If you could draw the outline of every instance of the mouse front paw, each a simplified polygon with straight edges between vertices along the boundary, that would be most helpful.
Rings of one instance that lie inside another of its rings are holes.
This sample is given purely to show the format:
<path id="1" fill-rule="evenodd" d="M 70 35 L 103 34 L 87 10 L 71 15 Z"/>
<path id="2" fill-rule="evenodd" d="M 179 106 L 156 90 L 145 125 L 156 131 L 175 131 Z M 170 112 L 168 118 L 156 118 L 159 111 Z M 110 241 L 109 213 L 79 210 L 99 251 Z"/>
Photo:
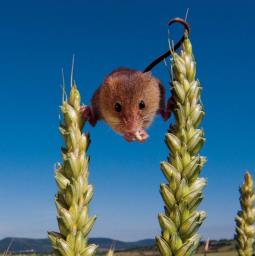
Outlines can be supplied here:
<path id="1" fill-rule="evenodd" d="M 84 121 L 88 121 L 90 119 L 91 113 L 90 107 L 86 105 L 82 105 L 80 109 L 81 114 L 82 112 L 82 117 Z"/>
<path id="2" fill-rule="evenodd" d="M 94 116 L 93 113 L 93 112 L 90 106 L 86 105 L 82 105 L 80 109 L 80 111 L 82 115 L 82 117 L 84 121 L 85 122 L 89 121 L 89 123 L 93 126 L 95 126 L 97 121 Z"/>
<path id="3" fill-rule="evenodd" d="M 161 115 L 164 121 L 167 121 L 171 116 L 171 114 L 173 110 L 176 106 L 176 104 L 173 98 L 174 97 L 170 97 L 168 100 L 167 104 L 166 109 L 162 109 L 160 112 Z"/>

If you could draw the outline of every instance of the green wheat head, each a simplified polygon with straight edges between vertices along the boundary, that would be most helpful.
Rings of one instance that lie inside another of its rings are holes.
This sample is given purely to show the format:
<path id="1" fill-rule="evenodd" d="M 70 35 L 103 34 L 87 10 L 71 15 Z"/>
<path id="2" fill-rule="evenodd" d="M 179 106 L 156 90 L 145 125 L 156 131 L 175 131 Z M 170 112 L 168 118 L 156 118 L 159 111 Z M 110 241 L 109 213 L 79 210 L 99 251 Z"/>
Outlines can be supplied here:
<path id="1" fill-rule="evenodd" d="M 236 236 L 235 236 L 237 244 L 237 249 L 239 256 L 253 256 L 253 246 L 255 235 L 255 209 L 254 207 L 255 197 L 253 181 L 251 174 L 248 172 L 246 172 L 244 178 L 244 182 L 240 189 L 240 201 L 241 209 L 238 213 L 235 220 L 236 222 Z"/>
<path id="2" fill-rule="evenodd" d="M 167 184 L 161 184 L 160 191 L 165 204 L 165 213 L 159 214 L 159 221 L 162 231 L 161 236 L 156 236 L 156 243 L 162 256 L 188 256 L 193 255 L 200 241 L 200 236 L 196 233 L 206 216 L 205 212 L 196 210 L 203 198 L 202 191 L 206 184 L 206 179 L 198 177 L 206 161 L 199 153 L 205 141 L 203 130 L 198 128 L 204 115 L 203 108 L 200 101 L 201 86 L 198 80 L 195 80 L 196 70 L 196 65 L 192 51 L 192 46 L 190 41 L 186 35 L 180 55 L 173 52 L 171 84 L 174 103 L 174 114 L 176 123 L 170 127 L 169 131 L 166 135 L 165 140 L 170 152 L 169 156 L 167 161 L 161 163 L 161 169 L 168 182 Z"/>
<path id="3" fill-rule="evenodd" d="M 96 218 L 95 216 L 90 217 L 88 213 L 88 206 L 93 194 L 93 186 L 88 183 L 88 169 L 89 159 L 86 155 L 90 140 L 88 134 L 82 133 L 83 123 L 80 110 L 80 95 L 75 84 L 73 84 L 70 93 L 68 101 L 64 96 L 61 108 L 63 116 L 63 122 L 60 126 L 60 133 L 62 134 L 65 144 L 61 149 L 62 153 L 62 164 L 58 164 L 55 171 L 55 179 L 59 189 L 55 198 L 55 200 L 57 211 L 57 219 L 60 232 L 49 232 L 48 235 L 53 247 L 54 254 L 64 256 L 90 256 L 95 254 L 97 246 L 93 244 L 88 245 L 88 234 L 92 228 Z"/>

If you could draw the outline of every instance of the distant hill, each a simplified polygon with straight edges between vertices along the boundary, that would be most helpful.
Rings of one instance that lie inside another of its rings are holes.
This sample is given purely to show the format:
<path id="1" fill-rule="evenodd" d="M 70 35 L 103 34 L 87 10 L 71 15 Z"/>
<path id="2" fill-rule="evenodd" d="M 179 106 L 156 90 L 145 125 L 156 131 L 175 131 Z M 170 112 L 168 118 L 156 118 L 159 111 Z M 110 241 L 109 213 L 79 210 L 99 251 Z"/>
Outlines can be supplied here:
<path id="1" fill-rule="evenodd" d="M 51 251 L 51 247 L 50 243 L 48 239 L 37 239 L 19 238 L 8 238 L 10 237 L 0 240 L 0 252 L 2 252 L 6 251 L 9 246 L 10 246 L 9 252 L 15 252 L 30 251 L 32 250 L 36 252 L 49 252 Z"/>
<path id="2" fill-rule="evenodd" d="M 5 251 L 11 244 L 9 252 L 14 253 L 28 252 L 47 253 L 51 252 L 51 245 L 48 239 L 41 239 L 19 238 L 7 238 L 0 240 L 0 253 Z M 125 242 L 117 240 L 106 238 L 91 238 L 88 243 L 93 243 L 99 245 L 99 252 L 106 251 L 112 246 L 118 251 L 130 251 L 138 249 L 139 250 L 147 250 L 156 252 L 156 248 L 154 244 L 154 239 L 149 239 L 141 240 L 134 242 Z M 210 252 L 222 252 L 233 251 L 235 248 L 235 240 L 220 239 L 222 240 L 211 240 L 209 248 L 210 248 Z M 198 249 L 198 252 L 203 252 L 204 246 L 204 242 L 202 241 Z"/>
<path id="3" fill-rule="evenodd" d="M 10 252 L 14 253 L 19 252 L 31 252 L 46 253 L 51 252 L 51 245 L 48 239 L 41 239 L 19 238 L 13 238 L 9 237 L 11 238 L 7 238 L 0 240 L 0 252 L 2 252 L 6 251 L 9 246 L 10 245 L 11 245 L 9 251 Z M 108 238 L 91 238 L 90 240 L 89 238 L 89 243 L 93 243 L 99 245 L 101 251 L 102 250 L 108 250 L 112 245 L 117 250 L 128 250 L 138 248 L 144 248 L 153 247 L 154 245 L 154 239 L 147 239 L 134 242 L 125 242 L 117 240 L 110 239 Z"/>

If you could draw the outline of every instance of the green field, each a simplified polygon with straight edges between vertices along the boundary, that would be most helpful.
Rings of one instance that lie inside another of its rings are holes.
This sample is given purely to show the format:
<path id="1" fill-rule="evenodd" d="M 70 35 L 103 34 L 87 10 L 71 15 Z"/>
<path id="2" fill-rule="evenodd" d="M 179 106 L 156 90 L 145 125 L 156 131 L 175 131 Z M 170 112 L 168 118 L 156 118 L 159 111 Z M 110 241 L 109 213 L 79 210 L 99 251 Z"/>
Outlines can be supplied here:
<path id="1" fill-rule="evenodd" d="M 115 255 L 118 256 L 159 256 L 159 254 L 152 251 L 134 251 L 132 252 L 116 252 Z M 208 253 L 207 256 L 237 256 L 237 253 L 233 251 L 231 252 L 224 252 L 212 253 Z M 196 256 L 204 256 L 204 254 L 196 254 Z"/>
<path id="2" fill-rule="evenodd" d="M 134 252 L 118 252 L 114 255 L 119 256 L 157 256 L 160 254 L 156 254 L 152 252 L 140 252 L 136 251 Z M 235 252 L 221 252 L 217 253 L 208 253 L 207 256 L 237 256 L 237 253 Z M 14 255 L 25 256 L 38 256 L 41 254 L 16 254 Z M 196 256 L 204 256 L 204 254 L 196 254 Z M 0 256 L 5 256 L 2 254 L 0 254 Z M 46 256 L 46 254 L 43 255 Z"/>
<path id="3" fill-rule="evenodd" d="M 237 256 L 237 253 L 235 252 L 222 252 L 218 253 L 208 253 L 207 256 Z M 204 256 L 204 254 L 197 254 L 197 256 Z"/>

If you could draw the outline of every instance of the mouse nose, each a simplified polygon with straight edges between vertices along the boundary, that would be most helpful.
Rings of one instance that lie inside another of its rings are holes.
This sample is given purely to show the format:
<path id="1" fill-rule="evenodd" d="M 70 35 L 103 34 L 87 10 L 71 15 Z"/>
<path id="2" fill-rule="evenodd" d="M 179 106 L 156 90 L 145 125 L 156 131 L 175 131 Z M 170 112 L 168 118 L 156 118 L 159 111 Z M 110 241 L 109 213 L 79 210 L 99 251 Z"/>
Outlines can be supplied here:
<path id="1" fill-rule="evenodd" d="M 138 117 L 132 116 L 129 117 L 124 119 L 125 129 L 127 132 L 131 133 L 135 133 L 137 130 L 138 125 L 137 118 Z"/>
<path id="2" fill-rule="evenodd" d="M 125 139 L 130 142 L 134 141 L 138 141 L 142 143 L 146 141 L 149 136 L 144 129 L 137 129 L 136 132 L 132 133 L 125 133 L 124 136 Z"/>

